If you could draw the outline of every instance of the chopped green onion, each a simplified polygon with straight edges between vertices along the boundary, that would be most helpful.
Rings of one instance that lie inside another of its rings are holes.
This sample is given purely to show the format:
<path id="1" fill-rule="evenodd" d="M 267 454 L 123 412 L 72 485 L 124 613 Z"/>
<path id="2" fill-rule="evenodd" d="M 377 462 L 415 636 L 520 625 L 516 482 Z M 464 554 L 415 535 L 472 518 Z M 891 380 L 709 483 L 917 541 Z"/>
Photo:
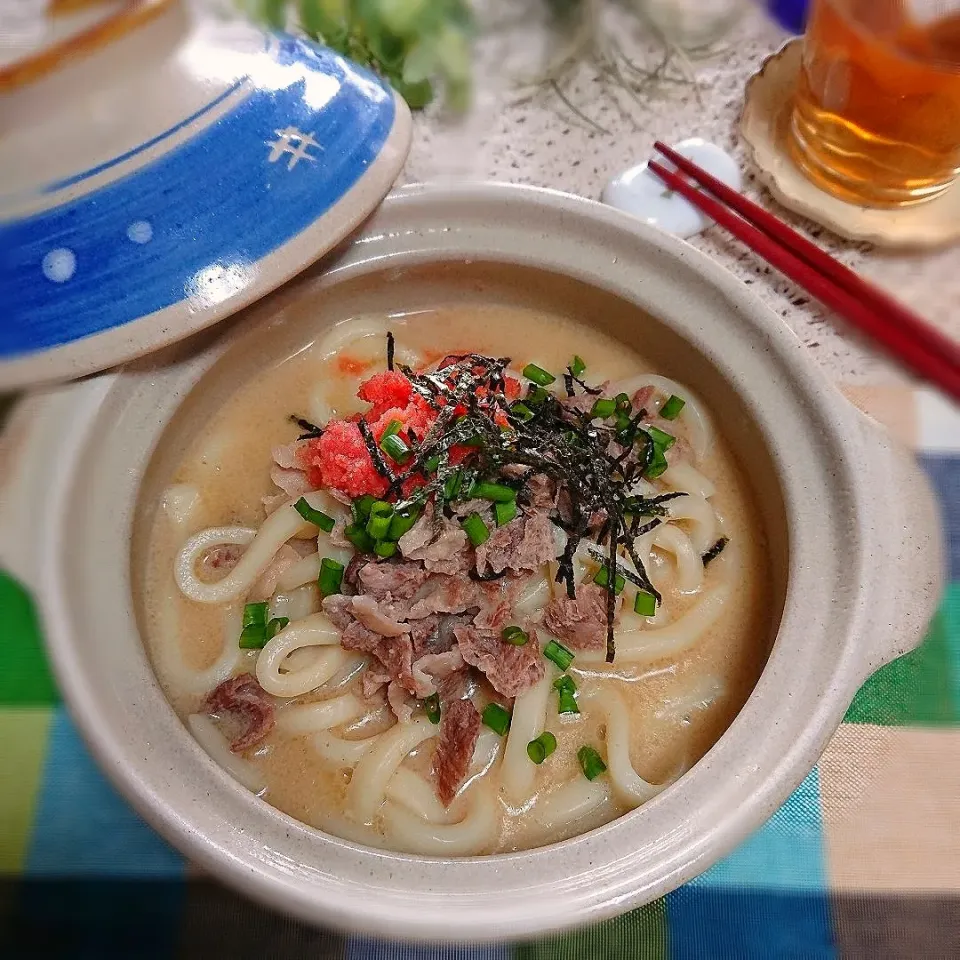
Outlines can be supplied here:
<path id="1" fill-rule="evenodd" d="M 615 397 L 616 411 L 620 414 L 627 414 L 632 408 L 632 404 L 629 395 L 625 393 L 620 393 Z"/>
<path id="2" fill-rule="evenodd" d="M 553 681 L 553 687 L 560 693 L 566 692 L 575 693 L 577 689 L 576 684 L 572 677 L 566 674 Z"/>
<path id="3" fill-rule="evenodd" d="M 289 619 L 285 617 L 271 619 L 268 623 L 253 622 L 244 624 L 239 641 L 239 648 L 244 649 L 263 649 L 268 642 L 285 627 L 289 624 Z M 252 604 L 247 606 L 262 607 L 267 607 L 263 604 Z"/>
<path id="4" fill-rule="evenodd" d="M 532 381 L 542 387 L 546 387 L 556 382 L 556 377 L 542 368 L 532 363 L 526 366 L 523 370 L 523 376 L 527 379 Z"/>
<path id="5" fill-rule="evenodd" d="M 242 649 L 262 649 L 266 643 L 266 626 L 262 624 L 249 624 L 243 628 L 239 640 L 239 647 Z"/>
<path id="6" fill-rule="evenodd" d="M 463 469 L 458 469 L 447 477 L 444 483 L 443 495 L 445 500 L 453 500 L 459 493 L 462 487 L 464 476 Z"/>
<path id="7" fill-rule="evenodd" d="M 591 781 L 595 779 L 606 771 L 607 767 L 600 755 L 592 746 L 582 746 L 576 755 L 583 773 L 586 778 Z"/>
<path id="8" fill-rule="evenodd" d="M 302 518 L 309 523 L 313 524 L 325 532 L 328 533 L 332 531 L 335 525 L 335 519 L 321 511 L 312 507 L 303 496 L 294 505 L 295 509 Z"/>
<path id="9" fill-rule="evenodd" d="M 539 765 L 556 750 L 557 742 L 555 736 L 548 731 L 544 731 L 540 736 L 528 743 L 527 748 L 528 755 L 532 762 Z"/>
<path id="10" fill-rule="evenodd" d="M 401 464 L 410 458 L 410 450 L 407 444 L 398 436 L 390 435 L 382 438 L 380 442 L 380 448 L 395 461 Z"/>
<path id="11" fill-rule="evenodd" d="M 506 503 L 516 500 L 516 491 L 510 487 L 502 484 L 487 482 L 473 484 L 470 493 L 471 498 L 485 499 L 501 503 Z"/>
<path id="12" fill-rule="evenodd" d="M 400 420 L 395 419 L 390 421 L 381 435 L 381 443 L 386 437 L 398 435 L 403 426 Z"/>
<path id="13" fill-rule="evenodd" d="M 484 447 L 485 441 L 482 435 L 478 434 L 464 441 L 464 446 L 475 448 Z"/>
<path id="14" fill-rule="evenodd" d="M 676 438 L 654 426 L 650 426 L 647 431 L 654 442 L 665 451 L 671 448 L 676 442 Z"/>
<path id="15" fill-rule="evenodd" d="M 345 538 L 350 541 L 357 550 L 362 553 L 368 553 L 373 552 L 374 542 L 364 528 L 364 526 L 356 524 L 351 524 L 345 528 L 344 533 Z"/>
<path id="16" fill-rule="evenodd" d="M 441 710 L 439 694 L 435 693 L 422 701 L 423 707 L 427 717 L 433 724 L 439 724 L 441 717 Z"/>
<path id="17" fill-rule="evenodd" d="M 488 540 L 490 536 L 490 531 L 487 525 L 478 513 L 471 513 L 461 524 L 474 547 L 480 546 Z"/>
<path id="18" fill-rule="evenodd" d="M 613 416 L 616 411 L 616 401 L 608 398 L 602 398 L 595 401 L 591 413 L 591 418 L 597 418 L 604 419 Z"/>
<path id="19" fill-rule="evenodd" d="M 426 473 L 433 473 L 438 469 L 440 462 L 440 458 L 437 454 L 428 458 L 423 464 L 423 468 Z"/>
<path id="20" fill-rule="evenodd" d="M 501 635 L 503 641 L 509 644 L 517 646 L 523 646 L 528 642 L 529 636 L 523 629 L 515 625 L 503 628 Z"/>
<path id="21" fill-rule="evenodd" d="M 376 501 L 370 509 L 369 519 L 365 530 L 373 540 L 378 541 L 384 539 L 388 534 L 395 508 L 389 503 L 384 501 Z"/>
<path id="22" fill-rule="evenodd" d="M 341 592 L 341 588 L 344 571 L 344 565 L 329 558 L 323 558 L 321 562 L 321 568 L 318 578 L 318 586 L 321 594 L 324 598 Z"/>
<path id="23" fill-rule="evenodd" d="M 538 386 L 531 388 L 526 399 L 528 405 L 538 406 L 544 402 L 549 394 L 543 387 Z"/>
<path id="24" fill-rule="evenodd" d="M 562 671 L 566 671 L 574 659 L 574 654 L 569 650 L 555 640 L 550 640 L 543 650 L 543 655 L 550 660 Z"/>
<path id="25" fill-rule="evenodd" d="M 510 414 L 517 419 L 524 421 L 528 421 L 533 418 L 534 414 L 527 405 L 520 401 L 516 401 L 510 408 Z"/>
<path id="26" fill-rule="evenodd" d="M 488 727 L 501 736 L 505 735 L 509 729 L 511 720 L 510 712 L 497 703 L 491 702 L 484 709 L 482 715 L 482 722 Z"/>
<path id="27" fill-rule="evenodd" d="M 396 542 L 386 540 L 376 542 L 374 549 L 374 553 L 381 558 L 390 558 L 396 554 L 398 548 Z"/>
<path id="28" fill-rule="evenodd" d="M 351 506 L 355 523 L 359 525 L 364 525 L 369 515 L 372 505 L 376 502 L 376 498 L 368 494 L 354 500 Z"/>
<path id="29" fill-rule="evenodd" d="M 678 416 L 685 406 L 685 401 L 676 395 L 671 395 L 661 408 L 658 414 L 663 418 L 669 420 L 673 420 Z"/>
<path id="30" fill-rule="evenodd" d="M 267 621 L 268 605 L 267 601 L 260 603 L 249 603 L 244 606 L 242 618 L 242 627 L 247 627 L 253 625 L 264 627 Z"/>
<path id="31" fill-rule="evenodd" d="M 502 503 L 496 503 L 494 506 L 494 514 L 497 526 L 503 526 L 517 517 L 518 513 L 518 508 L 515 500 Z"/>
<path id="32" fill-rule="evenodd" d="M 561 690 L 559 694 L 558 705 L 558 714 L 561 715 L 575 714 L 579 715 L 580 711 L 573 693 L 567 690 Z"/>
<path id="33" fill-rule="evenodd" d="M 645 591 L 638 591 L 635 599 L 634 608 L 635 612 L 639 615 L 647 617 L 653 617 L 656 613 L 656 599 L 654 595 Z"/>
<path id="34" fill-rule="evenodd" d="M 654 456 L 649 466 L 645 472 L 645 476 L 649 479 L 655 479 L 663 474 L 669 466 L 663 450 L 660 446 L 654 443 Z"/>
<path id="35" fill-rule="evenodd" d="M 420 511 L 414 508 L 395 513 L 391 519 L 387 539 L 394 541 L 398 540 L 415 525 L 420 516 Z"/>
<path id="36" fill-rule="evenodd" d="M 604 587 L 608 587 L 609 582 L 608 575 L 608 570 L 605 565 L 597 572 L 593 582 L 598 585 Z M 624 577 L 619 574 L 615 574 L 615 587 L 614 592 L 618 595 L 623 591 L 626 582 Z"/>
<path id="37" fill-rule="evenodd" d="M 574 377 L 581 377 L 586 370 L 586 365 L 583 359 L 579 356 L 575 355 L 571 364 L 570 369 Z"/>

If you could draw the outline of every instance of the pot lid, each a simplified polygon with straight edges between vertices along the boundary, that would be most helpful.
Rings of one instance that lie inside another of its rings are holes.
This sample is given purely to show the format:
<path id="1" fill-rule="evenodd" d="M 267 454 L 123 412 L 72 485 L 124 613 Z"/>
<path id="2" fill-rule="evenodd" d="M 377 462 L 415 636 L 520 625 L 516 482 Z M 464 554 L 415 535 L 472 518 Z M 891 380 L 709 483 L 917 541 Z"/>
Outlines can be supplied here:
<path id="1" fill-rule="evenodd" d="M 86 9 L 82 23 L 61 24 L 25 57 L 0 56 L 0 168 L 5 171 L 0 193 L 0 389 L 84 376 L 158 349 L 217 322 L 274 289 L 329 251 L 377 208 L 402 168 L 409 147 L 411 124 L 408 108 L 384 82 L 325 48 L 291 36 L 268 34 L 246 24 L 193 18 L 178 0 L 129 0 L 107 4 L 96 18 Z"/>

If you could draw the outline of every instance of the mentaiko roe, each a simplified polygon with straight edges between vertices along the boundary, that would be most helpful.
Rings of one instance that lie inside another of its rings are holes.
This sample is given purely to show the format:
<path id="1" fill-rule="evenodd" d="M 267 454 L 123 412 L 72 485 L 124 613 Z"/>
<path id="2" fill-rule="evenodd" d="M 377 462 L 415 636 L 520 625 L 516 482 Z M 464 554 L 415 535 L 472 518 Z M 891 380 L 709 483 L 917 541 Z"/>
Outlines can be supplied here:
<path id="1" fill-rule="evenodd" d="M 307 442 L 299 448 L 298 456 L 312 486 L 333 488 L 353 498 L 368 494 L 382 498 L 390 484 L 376 469 L 358 423 L 361 419 L 368 425 L 374 442 L 378 445 L 388 426 L 396 420 L 401 425 L 397 435 L 410 447 L 412 437 L 422 441 L 440 413 L 416 391 L 408 378 L 398 371 L 384 371 L 371 376 L 360 385 L 357 396 L 372 406 L 363 416 L 357 415 L 347 420 L 330 421 L 321 437 Z M 449 450 L 450 463 L 459 464 L 474 451 L 469 446 L 457 445 Z M 504 379 L 504 394 L 513 400 L 520 395 L 520 383 L 511 376 Z M 425 482 L 421 474 L 407 478 L 403 485 L 404 496 Z M 403 475 L 404 467 L 384 452 L 384 459 L 395 475 Z M 506 418 L 501 412 L 496 421 L 506 426 Z M 486 396 L 486 388 L 480 388 L 477 396 Z M 456 413 L 466 412 L 465 407 Z"/>
<path id="2" fill-rule="evenodd" d="M 299 457 L 312 486 L 334 488 L 354 498 L 368 494 L 381 498 L 388 489 L 389 483 L 376 469 L 356 420 L 335 420 L 328 423 L 322 436 L 301 446 Z M 377 444 L 391 422 L 397 421 L 402 425 L 397 436 L 409 443 L 411 430 L 419 440 L 425 436 L 438 414 L 423 398 L 416 394 L 411 383 L 404 375 L 394 371 L 384 371 L 363 382 L 358 391 L 358 397 L 373 405 L 362 418 L 369 426 L 372 437 Z M 395 473 L 402 474 L 403 466 L 384 453 L 384 459 Z"/>

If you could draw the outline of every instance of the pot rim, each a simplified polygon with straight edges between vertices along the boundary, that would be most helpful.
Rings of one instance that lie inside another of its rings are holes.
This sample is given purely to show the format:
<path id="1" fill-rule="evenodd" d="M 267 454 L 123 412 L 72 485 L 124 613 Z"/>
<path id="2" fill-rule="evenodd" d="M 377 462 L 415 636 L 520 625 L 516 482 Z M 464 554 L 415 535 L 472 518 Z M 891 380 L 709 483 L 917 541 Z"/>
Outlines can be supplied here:
<path id="1" fill-rule="evenodd" d="M 100 377 L 60 394 L 61 407 L 76 419 L 72 447 L 57 452 L 65 468 L 42 496 L 47 508 L 37 555 L 56 558 L 36 579 L 55 671 L 78 724 L 101 765 L 143 816 L 176 846 L 233 885 L 280 910 L 333 927 L 400 938 L 490 941 L 533 936 L 612 916 L 666 893 L 719 859 L 774 812 L 811 769 L 870 667 L 896 654 L 891 636 L 865 653 L 857 640 L 893 623 L 868 590 L 887 570 L 878 547 L 877 513 L 885 492 L 864 482 L 865 464 L 881 462 L 887 447 L 808 361 L 785 324 L 727 272 L 687 245 L 590 201 L 525 186 L 406 187 L 392 197 L 320 277 L 322 285 L 398 264 L 483 257 L 485 248 L 505 262 L 554 266 L 641 304 L 670 295 L 669 308 L 656 316 L 699 348 L 713 337 L 719 344 L 711 359 L 746 400 L 744 378 L 770 367 L 765 382 L 756 383 L 748 403 L 778 465 L 791 534 L 790 570 L 781 628 L 757 687 L 721 739 L 690 772 L 648 804 L 591 832 L 548 847 L 482 858 L 437 859 L 377 851 L 322 834 L 252 797 L 202 752 L 176 718 L 153 716 L 154 738 L 137 727 L 138 713 L 122 731 L 111 725 L 102 685 L 82 655 L 62 522 L 99 422 L 111 416 L 111 398 L 148 383 L 157 370 Z M 820 468 L 830 469 L 836 500 L 822 504 L 828 546 L 844 543 L 850 555 L 814 554 L 824 541 L 797 520 L 825 486 Z M 733 346 L 678 315 L 694 292 L 717 306 L 717 320 L 753 346 Z M 186 391 L 224 348 L 271 308 L 255 307 L 238 326 L 189 361 Z M 630 276 L 637 263 L 646 268 L 666 263 L 677 275 L 666 282 Z M 151 676 L 131 710 L 154 710 L 162 694 Z M 909 645 L 918 643 L 930 598 L 898 640 Z M 935 593 L 937 577 L 930 568 L 917 577 Z M 782 409 L 764 411 L 764 398 L 780 397 Z M 162 760 L 177 755 L 178 770 L 161 771 Z M 175 752 L 160 742 L 165 733 L 177 741 Z M 802 663 L 800 641 L 816 662 Z M 172 789 L 182 789 L 178 803 L 168 799 Z M 183 393 L 166 401 L 172 409 Z"/>

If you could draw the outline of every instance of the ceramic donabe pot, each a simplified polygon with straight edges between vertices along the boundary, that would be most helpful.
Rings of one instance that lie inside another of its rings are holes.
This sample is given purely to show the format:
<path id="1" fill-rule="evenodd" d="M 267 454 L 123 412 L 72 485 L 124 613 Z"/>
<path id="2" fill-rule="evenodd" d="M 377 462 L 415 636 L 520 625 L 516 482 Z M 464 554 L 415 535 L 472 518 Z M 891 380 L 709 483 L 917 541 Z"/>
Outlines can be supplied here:
<path id="1" fill-rule="evenodd" d="M 499 186 L 404 190 L 390 198 L 352 242 L 324 264 L 199 343 L 30 402 L 8 442 L 20 448 L 2 502 L 3 561 L 38 594 L 55 671 L 75 717 L 103 768 L 148 821 L 189 856 L 235 887 L 272 906 L 320 924 L 410 939 L 486 940 L 529 936 L 607 917 L 661 896 L 722 858 L 772 813 L 811 769 L 862 682 L 879 666 L 916 646 L 940 596 L 942 557 L 934 500 L 914 461 L 845 401 L 811 364 L 784 324 L 731 276 L 689 247 L 602 206 L 558 194 Z M 261 802 L 232 780 L 194 742 L 161 694 L 137 631 L 131 585 L 131 531 L 145 468 L 166 425 L 199 382 L 213 390 L 246 339 L 283 334 L 299 311 L 323 326 L 322 298 L 342 284 L 389 291 L 395 309 L 414 308 L 436 283 L 449 294 L 478 264 L 497 265 L 487 276 L 522 274 L 528 298 L 561 282 L 587 284 L 625 307 L 600 311 L 591 323 L 641 347 L 660 371 L 680 377 L 707 402 L 753 480 L 772 552 L 779 624 L 766 667 L 749 700 L 722 738 L 691 771 L 645 806 L 599 829 L 551 847 L 487 858 L 442 860 L 380 852 L 320 834 Z"/>

